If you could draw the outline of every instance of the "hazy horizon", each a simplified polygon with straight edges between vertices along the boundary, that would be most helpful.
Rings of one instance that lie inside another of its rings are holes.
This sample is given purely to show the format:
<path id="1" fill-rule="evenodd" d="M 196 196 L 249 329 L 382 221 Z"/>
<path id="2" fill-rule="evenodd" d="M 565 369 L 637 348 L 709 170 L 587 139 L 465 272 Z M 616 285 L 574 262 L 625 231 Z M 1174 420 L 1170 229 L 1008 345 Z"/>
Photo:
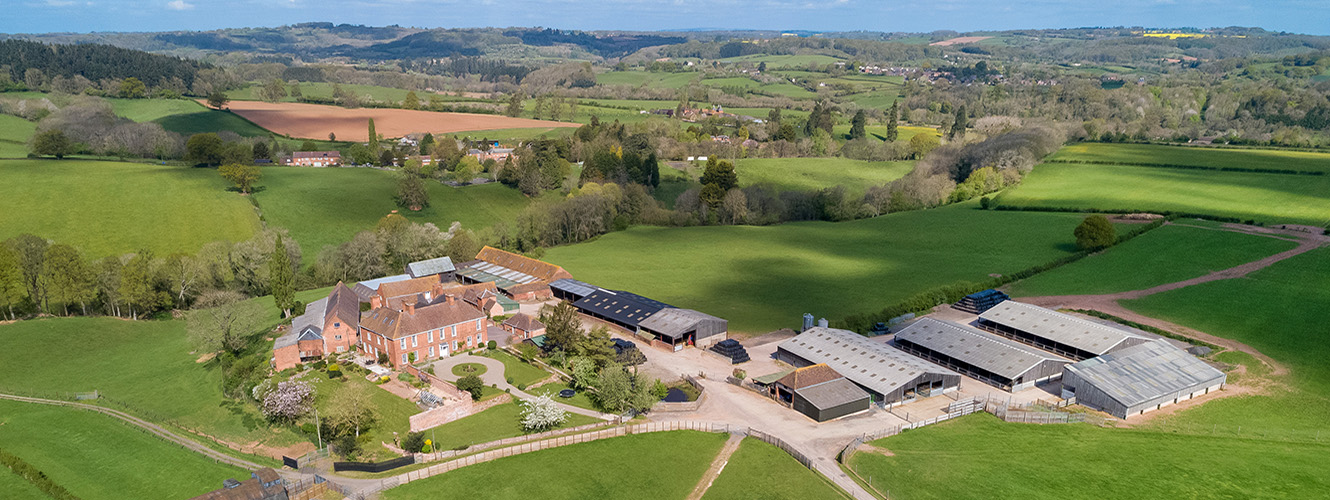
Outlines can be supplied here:
<path id="1" fill-rule="evenodd" d="M 755 2 L 682 0 L 668 2 L 573 0 L 531 0 L 463 2 L 452 0 L 237 0 L 229 1 L 207 0 L 18 0 L 0 21 L 0 32 L 12 34 L 114 32 L 201 31 L 232 28 L 271 27 L 311 22 L 378 26 L 395 25 L 426 28 L 533 27 L 585 30 L 673 31 L 692 30 L 851 31 L 908 32 L 1049 29 L 1107 26 L 1136 26 L 1162 28 L 1242 26 L 1316 35 L 1330 35 L 1330 3 L 1305 0 L 1246 1 L 1236 0 L 1126 0 L 1111 4 L 1040 0 L 1016 4 L 986 0 L 941 0 L 925 7 L 886 4 L 864 0 L 801 1 L 761 0 Z"/>

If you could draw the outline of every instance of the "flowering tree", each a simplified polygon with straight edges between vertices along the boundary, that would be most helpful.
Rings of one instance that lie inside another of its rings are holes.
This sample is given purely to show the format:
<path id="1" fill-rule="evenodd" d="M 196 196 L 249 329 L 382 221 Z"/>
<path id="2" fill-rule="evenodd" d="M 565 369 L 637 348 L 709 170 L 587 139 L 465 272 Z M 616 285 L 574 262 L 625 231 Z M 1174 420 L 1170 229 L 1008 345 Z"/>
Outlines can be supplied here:
<path id="1" fill-rule="evenodd" d="M 260 407 L 265 416 L 272 420 L 280 420 L 291 421 L 309 412 L 312 406 L 315 393 L 313 387 L 304 381 L 285 381 L 278 384 L 263 396 Z"/>
<path id="2" fill-rule="evenodd" d="M 561 408 L 548 396 L 543 395 L 532 399 L 520 402 L 524 408 L 521 422 L 524 429 L 528 431 L 540 431 L 549 429 L 564 423 L 568 413 Z"/>

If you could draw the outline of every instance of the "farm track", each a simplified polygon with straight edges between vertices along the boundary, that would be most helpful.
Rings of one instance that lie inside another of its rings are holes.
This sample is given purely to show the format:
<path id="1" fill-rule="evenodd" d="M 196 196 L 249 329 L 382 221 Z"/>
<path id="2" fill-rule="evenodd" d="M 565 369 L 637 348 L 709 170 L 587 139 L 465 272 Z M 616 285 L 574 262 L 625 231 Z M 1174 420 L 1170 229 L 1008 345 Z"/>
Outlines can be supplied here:
<path id="1" fill-rule="evenodd" d="M 1295 248 L 1236 266 L 1214 272 L 1195 278 L 1161 285 L 1141 290 L 1095 295 L 1076 295 L 1021 297 L 1021 301 L 1044 307 L 1055 308 L 1090 309 L 1120 317 L 1128 320 L 1181 334 L 1193 338 L 1252 355 L 1271 367 L 1271 374 L 1278 376 L 1289 372 L 1285 366 L 1254 348 L 1238 341 L 1214 335 L 1174 323 L 1140 314 L 1121 306 L 1118 301 L 1136 299 L 1209 282 L 1242 278 L 1277 263 L 1326 245 L 1330 238 L 1321 235 L 1232 224 L 1227 224 L 1220 228 L 1206 228 L 1282 239 L 1295 238 L 1300 242 Z"/>
<path id="2" fill-rule="evenodd" d="M 687 498 L 687 500 L 701 500 L 707 491 L 719 476 L 728 462 L 730 458 L 739 447 L 743 439 L 742 435 L 732 434 L 715 458 L 701 479 Z"/>
<path id="3" fill-rule="evenodd" d="M 251 471 L 265 467 L 265 466 L 251 462 L 219 452 L 190 439 L 174 433 L 160 426 L 124 412 L 100 406 L 82 403 L 28 397 L 5 394 L 0 394 L 0 399 L 36 404 L 68 407 L 101 413 L 121 420 L 129 424 L 143 429 L 160 438 L 179 445 L 185 448 L 203 455 L 217 462 L 239 467 Z"/>

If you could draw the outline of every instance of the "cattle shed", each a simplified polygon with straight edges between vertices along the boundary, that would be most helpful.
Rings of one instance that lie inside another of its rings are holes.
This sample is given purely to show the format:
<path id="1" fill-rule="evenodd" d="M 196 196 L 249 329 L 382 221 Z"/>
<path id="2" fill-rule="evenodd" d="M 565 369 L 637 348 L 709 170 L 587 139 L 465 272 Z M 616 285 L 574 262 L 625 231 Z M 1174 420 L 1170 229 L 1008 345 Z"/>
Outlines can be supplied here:
<path id="1" fill-rule="evenodd" d="M 672 308 L 661 309 L 639 322 L 640 329 L 655 335 L 657 339 L 675 346 L 682 345 L 695 345 L 702 348 L 708 347 L 727 338 L 727 320 L 690 309 Z"/>
<path id="2" fill-rule="evenodd" d="M 893 340 L 900 349 L 1002 389 L 1013 392 L 1033 387 L 1036 383 L 1061 377 L 1064 367 L 1071 361 L 1029 346 L 956 323 L 929 318 L 922 318 L 896 334 Z"/>
<path id="3" fill-rule="evenodd" d="M 1225 374 L 1179 348 L 1164 341 L 1150 341 L 1066 366 L 1062 380 L 1062 396 L 1067 399 L 1075 397 L 1077 403 L 1104 411 L 1121 418 L 1138 415 L 1221 389 L 1227 381 Z"/>
<path id="4" fill-rule="evenodd" d="M 777 380 L 771 387 L 772 397 L 816 421 L 821 422 L 868 410 L 872 403 L 869 394 L 837 372 L 823 363 L 796 369 Z"/>
<path id="5" fill-rule="evenodd" d="M 799 367 L 824 363 L 869 393 L 875 403 L 890 406 L 959 389 L 961 377 L 959 373 L 919 358 L 880 342 L 874 342 L 852 331 L 822 327 L 815 327 L 777 345 L 777 360 Z"/>
<path id="6" fill-rule="evenodd" d="M 598 289 L 572 304 L 581 312 L 595 318 L 609 322 L 633 332 L 637 332 L 641 322 L 662 309 L 674 307 L 661 302 L 628 292 Z"/>
<path id="7" fill-rule="evenodd" d="M 554 298 L 571 302 L 575 302 L 600 289 L 600 288 L 581 281 L 569 278 L 565 278 L 551 282 L 550 287 Z"/>
<path id="8" fill-rule="evenodd" d="M 1088 359 L 1121 349 L 1151 341 L 1147 338 L 1125 330 L 1094 322 L 1034 305 L 1008 300 L 980 314 L 977 324 L 981 329 L 1052 352 L 1075 361 Z"/>

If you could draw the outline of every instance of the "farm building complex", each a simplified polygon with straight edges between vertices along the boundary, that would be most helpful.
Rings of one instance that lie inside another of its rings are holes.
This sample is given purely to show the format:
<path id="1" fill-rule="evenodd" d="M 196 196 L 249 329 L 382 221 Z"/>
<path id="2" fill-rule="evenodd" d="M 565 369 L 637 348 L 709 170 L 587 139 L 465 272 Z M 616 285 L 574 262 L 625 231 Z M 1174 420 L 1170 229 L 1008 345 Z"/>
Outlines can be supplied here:
<path id="1" fill-rule="evenodd" d="M 551 283 L 552 296 L 570 302 L 582 313 L 597 319 L 613 324 L 649 340 L 678 349 L 686 345 L 708 347 L 727 338 L 728 324 L 726 320 L 694 310 L 680 308 L 630 292 L 606 289 L 573 279 L 562 279 Z"/>
<path id="2" fill-rule="evenodd" d="M 873 402 L 889 406 L 958 389 L 961 377 L 959 373 L 916 357 L 886 344 L 872 341 L 855 332 L 824 327 L 814 327 L 778 345 L 776 355 L 778 360 L 797 367 L 826 364 L 868 392 Z"/>
<path id="3" fill-rule="evenodd" d="M 1033 305 L 1008 300 L 991 308 L 979 315 L 978 326 L 984 330 L 1043 349 L 1076 361 L 1084 360 L 1149 341 L 1149 339 L 1121 329 L 1097 323 Z"/>
<path id="4" fill-rule="evenodd" d="M 1037 383 L 1061 377 L 1063 369 L 1071 361 L 1010 340 L 955 323 L 928 318 L 922 318 L 896 334 L 894 340 L 897 346 L 907 352 L 957 371 L 994 386 L 1013 392 L 1032 387 Z"/>
<path id="5" fill-rule="evenodd" d="M 1063 398 L 1075 397 L 1077 403 L 1104 411 L 1121 418 L 1140 414 L 1221 389 L 1226 382 L 1225 374 L 1184 351 L 1164 341 L 1150 341 L 1067 366 L 1062 381 Z"/>
<path id="6" fill-rule="evenodd" d="M 478 254 L 475 260 L 459 265 L 456 271 L 457 277 L 465 283 L 493 282 L 504 293 L 517 300 L 538 300 L 551 298 L 550 283 L 557 280 L 572 277 L 569 273 L 559 266 L 495 248 L 486 246 Z"/>
<path id="7" fill-rule="evenodd" d="M 819 422 L 825 421 L 865 411 L 870 408 L 871 402 L 869 394 L 825 364 L 816 364 L 793 370 L 770 385 L 771 396 L 775 399 Z"/>

